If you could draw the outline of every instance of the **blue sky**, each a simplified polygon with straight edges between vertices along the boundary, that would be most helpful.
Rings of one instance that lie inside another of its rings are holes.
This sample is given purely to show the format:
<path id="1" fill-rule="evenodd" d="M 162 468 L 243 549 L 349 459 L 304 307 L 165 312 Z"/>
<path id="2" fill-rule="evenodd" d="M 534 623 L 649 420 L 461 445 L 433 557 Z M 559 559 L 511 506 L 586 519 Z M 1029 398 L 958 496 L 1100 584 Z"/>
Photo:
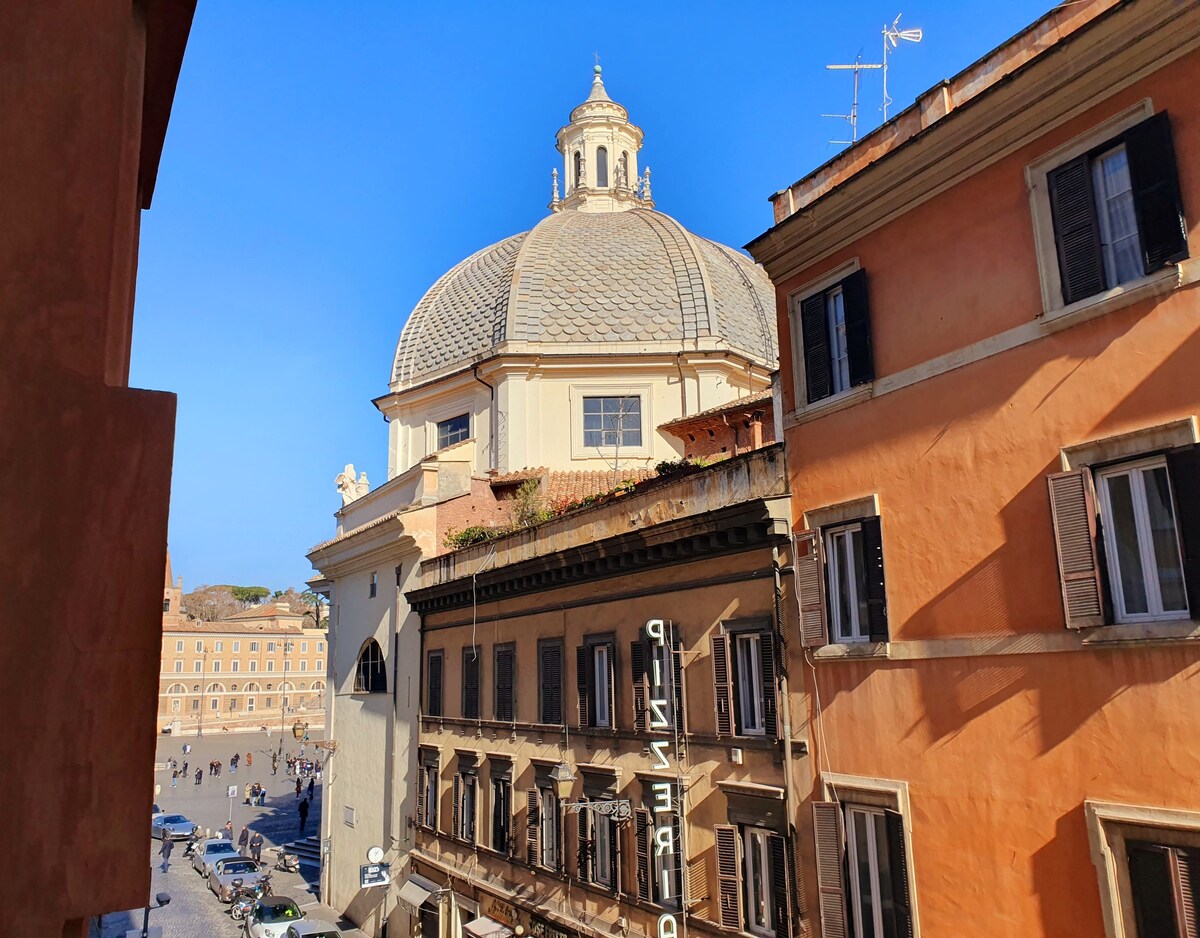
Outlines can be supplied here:
<path id="1" fill-rule="evenodd" d="M 767 197 L 833 156 L 849 127 L 819 114 L 849 110 L 850 75 L 826 71 L 828 62 L 879 61 L 882 26 L 903 9 L 902 25 L 926 30 L 921 45 L 905 44 L 893 58 L 888 80 L 896 111 L 996 46 L 1050 8 L 1045 1 L 885 3 L 660 2 L 634 5 L 366 2 L 290 0 L 200 0 L 175 100 L 152 209 L 143 218 L 131 384 L 179 393 L 170 534 L 173 564 L 187 586 L 224 582 L 284 588 L 311 576 L 306 549 L 331 535 L 339 503 L 332 480 L 347 461 L 367 472 L 374 486 L 386 480 L 387 426 L 369 400 L 385 392 L 395 344 L 409 312 L 436 277 L 469 253 L 536 223 L 547 211 L 556 130 L 589 91 L 594 50 L 600 53 L 607 89 L 647 134 L 640 162 L 651 167 L 657 207 L 706 237 L 739 247 L 772 224 Z M 860 132 L 880 123 L 878 72 L 864 74 Z"/>

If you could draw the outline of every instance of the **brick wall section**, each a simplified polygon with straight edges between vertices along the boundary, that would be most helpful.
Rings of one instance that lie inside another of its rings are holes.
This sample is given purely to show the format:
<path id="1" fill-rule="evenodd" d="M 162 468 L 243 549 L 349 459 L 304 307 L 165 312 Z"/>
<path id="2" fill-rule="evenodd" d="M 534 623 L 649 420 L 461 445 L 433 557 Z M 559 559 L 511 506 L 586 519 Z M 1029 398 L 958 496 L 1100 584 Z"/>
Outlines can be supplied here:
<path id="1" fill-rule="evenodd" d="M 487 479 L 472 478 L 471 492 L 437 505 L 437 542 L 436 549 L 439 553 L 445 550 L 444 543 L 446 535 L 450 532 L 477 525 L 493 526 L 508 523 L 511 517 L 511 502 L 507 500 L 497 500 Z"/>

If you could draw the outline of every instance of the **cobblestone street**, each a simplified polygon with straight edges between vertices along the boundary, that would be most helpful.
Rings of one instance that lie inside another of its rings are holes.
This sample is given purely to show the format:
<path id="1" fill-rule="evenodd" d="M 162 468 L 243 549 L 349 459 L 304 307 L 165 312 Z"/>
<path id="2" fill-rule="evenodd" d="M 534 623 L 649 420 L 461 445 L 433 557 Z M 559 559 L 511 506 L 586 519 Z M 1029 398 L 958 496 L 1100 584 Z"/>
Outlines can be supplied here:
<path id="1" fill-rule="evenodd" d="M 159 767 L 170 757 L 182 764 L 186 758 L 193 779 L 172 789 L 170 770 L 157 767 L 154 780 L 160 788 L 155 800 L 164 811 L 181 814 L 216 833 L 230 817 L 230 799 L 225 795 L 229 786 L 238 786 L 238 796 L 232 802 L 232 818 L 235 840 L 243 824 L 264 836 L 263 860 L 273 866 L 276 846 L 301 837 L 294 777 L 285 774 L 286 766 L 281 755 L 277 775 L 271 776 L 271 752 L 279 752 L 279 733 L 227 733 L 201 739 L 160 737 L 155 761 Z M 165 938 L 204 938 L 239 935 L 241 927 L 207 888 L 206 880 L 193 871 L 189 860 L 182 857 L 183 843 L 178 841 L 168 873 L 161 872 L 158 840 L 147 841 L 147 861 L 153 870 L 150 895 L 165 891 L 173 897 L 169 907 L 151 912 L 150 925 L 162 927 Z M 273 892 L 293 898 L 301 907 L 315 907 L 317 870 L 302 866 L 300 875 L 274 871 Z M 142 909 L 105 914 L 100 932 L 91 932 L 97 938 L 123 938 L 127 929 L 142 927 Z M 317 782 L 304 834 L 317 836 L 320 828 L 322 784 Z M 244 806 L 244 785 L 257 781 L 265 785 L 268 795 L 264 807 Z M 298 755 L 301 745 L 288 734 L 284 739 L 283 754 Z M 208 762 L 219 758 L 225 765 L 219 778 L 208 776 Z M 242 763 L 236 775 L 229 770 L 229 758 L 240 751 Z M 305 750 L 308 759 L 321 756 L 310 741 Z M 205 771 L 200 786 L 194 784 L 194 771 L 198 767 Z M 186 757 L 181 751 L 184 741 L 193 747 Z M 247 765 L 247 752 L 252 756 L 252 765 Z"/>

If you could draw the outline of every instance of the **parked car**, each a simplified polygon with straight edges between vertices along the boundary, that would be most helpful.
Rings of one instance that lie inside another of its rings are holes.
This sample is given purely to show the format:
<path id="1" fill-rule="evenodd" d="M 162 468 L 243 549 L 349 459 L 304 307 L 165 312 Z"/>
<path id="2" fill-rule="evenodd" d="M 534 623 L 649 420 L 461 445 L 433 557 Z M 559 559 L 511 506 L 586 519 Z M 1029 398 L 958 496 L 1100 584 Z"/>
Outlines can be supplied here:
<path id="1" fill-rule="evenodd" d="M 188 838 L 196 826 L 195 822 L 179 814 L 164 814 L 156 814 L 152 820 L 152 837 L 162 840 L 169 839 L 175 840 Z"/>
<path id="2" fill-rule="evenodd" d="M 207 879 L 208 887 L 221 902 L 231 902 L 234 880 L 241 880 L 244 886 L 250 887 L 262 879 L 267 870 L 266 866 L 251 859 L 238 856 L 216 860 L 213 864 Z"/>
<path id="3" fill-rule="evenodd" d="M 215 863 L 219 860 L 238 857 L 238 851 L 232 842 L 223 838 L 209 838 L 197 845 L 192 856 L 192 864 L 194 869 L 203 876 L 207 877 Z"/>
<path id="4" fill-rule="evenodd" d="M 284 934 L 286 938 L 343 938 L 343 934 L 337 926 L 325 922 L 314 920 L 305 920 L 289 926 Z"/>
<path id="5" fill-rule="evenodd" d="M 171 735 L 173 731 L 173 727 L 171 723 L 167 723 L 161 727 L 161 734 L 166 735 Z"/>
<path id="6" fill-rule="evenodd" d="M 289 927 L 299 923 L 304 914 L 292 899 L 281 896 L 270 896 L 258 900 L 248 916 L 243 920 L 244 938 L 284 938 Z"/>

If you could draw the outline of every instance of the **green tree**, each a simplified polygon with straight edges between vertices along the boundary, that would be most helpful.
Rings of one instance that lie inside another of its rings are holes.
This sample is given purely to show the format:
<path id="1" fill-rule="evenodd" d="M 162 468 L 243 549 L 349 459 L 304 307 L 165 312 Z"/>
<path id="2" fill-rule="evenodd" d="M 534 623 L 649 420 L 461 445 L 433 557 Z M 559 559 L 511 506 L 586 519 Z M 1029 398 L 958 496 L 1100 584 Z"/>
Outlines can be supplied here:
<path id="1" fill-rule="evenodd" d="M 268 588 L 259 586 L 229 586 L 232 596 L 246 608 L 261 602 L 272 594 Z"/>

